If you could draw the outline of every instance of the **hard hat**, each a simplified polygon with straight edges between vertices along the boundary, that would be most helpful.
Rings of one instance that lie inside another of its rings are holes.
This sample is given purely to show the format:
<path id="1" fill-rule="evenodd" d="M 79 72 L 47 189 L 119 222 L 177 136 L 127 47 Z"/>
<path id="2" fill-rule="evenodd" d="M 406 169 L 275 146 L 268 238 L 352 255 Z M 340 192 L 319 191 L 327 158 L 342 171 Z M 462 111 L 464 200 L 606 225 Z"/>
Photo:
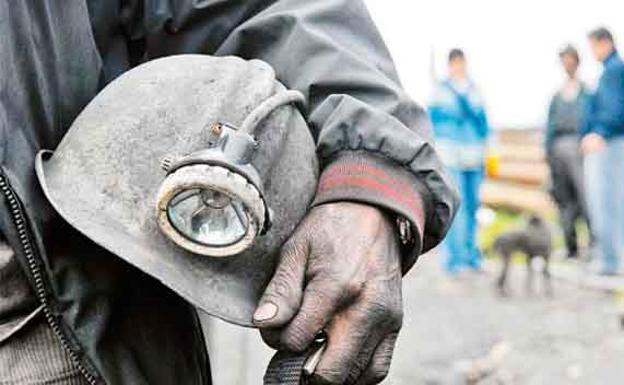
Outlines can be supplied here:
<path id="1" fill-rule="evenodd" d="M 318 175 L 318 168 L 314 142 L 309 129 L 297 106 L 304 99 L 300 93 L 288 90 L 278 81 L 270 65 L 257 60 L 201 55 L 178 55 L 150 61 L 127 72 L 105 87 L 79 115 L 55 151 L 41 151 L 36 158 L 37 175 L 48 200 L 66 221 L 96 243 L 162 282 L 203 311 L 239 325 L 250 325 L 256 305 L 275 268 L 281 246 L 304 216 L 315 192 Z"/>

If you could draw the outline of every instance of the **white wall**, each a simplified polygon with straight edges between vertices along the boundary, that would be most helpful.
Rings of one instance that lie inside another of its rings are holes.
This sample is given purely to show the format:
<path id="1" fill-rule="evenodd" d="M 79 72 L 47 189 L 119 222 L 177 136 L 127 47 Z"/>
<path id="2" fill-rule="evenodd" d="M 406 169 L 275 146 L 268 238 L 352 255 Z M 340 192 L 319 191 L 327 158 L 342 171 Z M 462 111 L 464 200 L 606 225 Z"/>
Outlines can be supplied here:
<path id="1" fill-rule="evenodd" d="M 485 95 L 493 125 L 507 127 L 541 126 L 545 117 L 545 106 L 554 90 L 563 78 L 558 63 L 557 51 L 567 42 L 575 44 L 583 56 L 582 77 L 590 83 L 594 83 L 600 68 L 589 55 L 585 33 L 599 25 L 608 26 L 624 46 L 624 0 L 526 0 L 522 1 L 492 0 L 365 0 L 384 37 L 396 62 L 405 87 L 417 101 L 424 103 L 431 90 L 431 57 L 435 55 L 436 71 L 440 76 L 444 74 L 447 51 L 456 46 L 465 48 L 471 64 L 471 72 Z"/>

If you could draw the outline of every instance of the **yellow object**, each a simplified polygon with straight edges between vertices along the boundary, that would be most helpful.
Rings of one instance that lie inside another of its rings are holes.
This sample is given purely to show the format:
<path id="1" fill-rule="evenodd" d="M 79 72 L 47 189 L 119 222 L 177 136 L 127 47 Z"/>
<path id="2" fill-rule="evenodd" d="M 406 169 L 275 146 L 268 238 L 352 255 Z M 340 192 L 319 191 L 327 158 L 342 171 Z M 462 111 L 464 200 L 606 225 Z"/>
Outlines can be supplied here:
<path id="1" fill-rule="evenodd" d="M 491 151 L 489 151 L 486 156 L 485 163 L 486 174 L 488 178 L 493 178 L 498 176 L 500 165 L 500 157 L 498 153 Z"/>

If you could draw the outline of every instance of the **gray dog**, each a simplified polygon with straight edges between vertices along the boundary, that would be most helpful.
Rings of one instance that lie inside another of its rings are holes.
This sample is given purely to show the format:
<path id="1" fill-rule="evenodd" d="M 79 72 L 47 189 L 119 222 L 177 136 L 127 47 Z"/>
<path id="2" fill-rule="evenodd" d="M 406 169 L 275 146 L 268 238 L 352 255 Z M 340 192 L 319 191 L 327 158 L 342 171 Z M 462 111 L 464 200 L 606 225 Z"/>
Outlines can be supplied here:
<path id="1" fill-rule="evenodd" d="M 552 247 L 552 236 L 549 226 L 543 218 L 537 215 L 531 215 L 523 228 L 517 230 L 513 230 L 502 234 L 496 239 L 492 248 L 493 252 L 502 257 L 503 265 L 501 273 L 497 282 L 497 286 L 500 294 L 505 296 L 509 293 L 506 286 L 507 277 L 512 256 L 516 252 L 520 252 L 526 255 L 527 271 L 527 277 L 526 286 L 528 294 L 533 292 L 533 262 L 537 257 L 541 257 L 544 261 L 542 273 L 545 281 L 545 290 L 547 295 L 552 295 L 552 291 L 551 278 L 549 270 L 549 263 Z"/>

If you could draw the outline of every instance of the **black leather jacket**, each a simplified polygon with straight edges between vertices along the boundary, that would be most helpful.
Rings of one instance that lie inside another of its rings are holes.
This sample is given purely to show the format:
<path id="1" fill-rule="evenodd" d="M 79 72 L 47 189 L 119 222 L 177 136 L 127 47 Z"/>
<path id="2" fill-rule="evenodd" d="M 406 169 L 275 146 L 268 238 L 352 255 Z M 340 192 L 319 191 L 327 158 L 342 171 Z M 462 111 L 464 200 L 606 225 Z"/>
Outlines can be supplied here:
<path id="1" fill-rule="evenodd" d="M 432 247 L 444 236 L 458 203 L 432 147 L 430 131 L 424 111 L 404 93 L 385 47 L 361 0 L 160 0 L 140 1 L 104 0 L 40 1 L 19 2 L 0 0 L 0 173 L 0 227 L 16 252 L 40 302 L 44 305 L 46 318 L 91 384 L 210 384 L 208 358 L 195 310 L 167 289 L 76 233 L 51 210 L 36 181 L 33 164 L 36 152 L 43 148 L 54 149 L 77 114 L 107 82 L 138 63 L 160 56 L 188 52 L 260 58 L 275 67 L 279 79 L 289 87 L 303 92 L 309 100 L 308 120 L 318 145 L 318 154 L 325 170 L 333 168 L 331 178 L 335 179 L 350 161 L 364 166 L 350 168 L 361 180 L 385 173 L 394 183 L 377 186 L 337 186 L 318 193 L 317 202 L 348 199 L 380 205 L 410 220 L 420 236 L 413 251 L 406 255 L 406 271 L 421 251 Z M 368 165 L 376 167 L 374 176 Z"/>

